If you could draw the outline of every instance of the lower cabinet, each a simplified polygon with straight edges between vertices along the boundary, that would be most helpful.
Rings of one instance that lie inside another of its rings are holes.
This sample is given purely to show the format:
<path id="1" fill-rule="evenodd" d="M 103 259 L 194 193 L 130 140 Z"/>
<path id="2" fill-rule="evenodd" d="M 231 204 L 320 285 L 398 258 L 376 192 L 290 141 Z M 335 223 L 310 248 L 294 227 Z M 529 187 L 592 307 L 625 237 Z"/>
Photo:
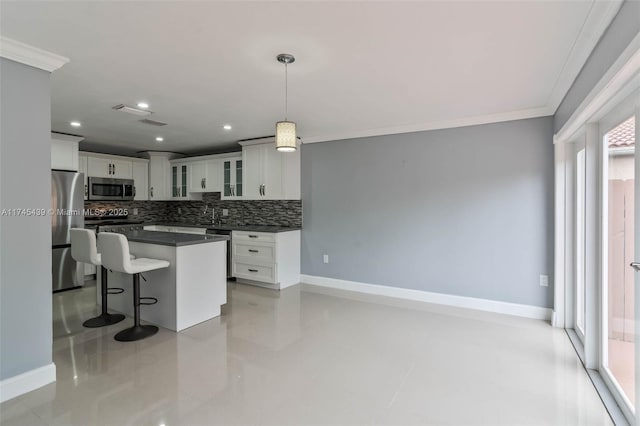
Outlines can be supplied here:
<path id="1" fill-rule="evenodd" d="M 95 265 L 91 264 L 86 264 L 85 262 L 84 267 L 84 274 L 85 276 L 94 275 L 97 273 L 97 268 Z"/>
<path id="2" fill-rule="evenodd" d="M 286 232 L 274 233 L 239 231 L 232 231 L 232 274 L 238 281 L 270 288 L 281 289 L 300 283 L 300 230 Z"/>

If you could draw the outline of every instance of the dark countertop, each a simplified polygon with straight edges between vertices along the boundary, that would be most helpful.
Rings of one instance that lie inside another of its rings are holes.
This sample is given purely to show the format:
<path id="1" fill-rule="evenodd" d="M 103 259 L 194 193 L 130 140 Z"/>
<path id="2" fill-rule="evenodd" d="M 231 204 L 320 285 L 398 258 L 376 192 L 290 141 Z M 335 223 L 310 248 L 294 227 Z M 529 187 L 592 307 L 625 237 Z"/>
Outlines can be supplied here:
<path id="1" fill-rule="evenodd" d="M 197 244 L 208 243 L 223 241 L 227 241 L 229 237 L 214 235 L 202 235 L 178 233 L 155 231 L 136 230 L 124 234 L 130 242 L 136 242 L 140 243 L 161 245 L 179 247 Z"/>
<path id="2" fill-rule="evenodd" d="M 152 225 L 167 226 L 186 227 L 205 228 L 208 230 L 223 230 L 256 232 L 277 233 L 297 230 L 301 230 L 301 227 L 278 226 L 266 225 L 223 225 L 201 224 L 174 222 L 154 222 L 152 223 L 145 223 L 144 226 Z"/>

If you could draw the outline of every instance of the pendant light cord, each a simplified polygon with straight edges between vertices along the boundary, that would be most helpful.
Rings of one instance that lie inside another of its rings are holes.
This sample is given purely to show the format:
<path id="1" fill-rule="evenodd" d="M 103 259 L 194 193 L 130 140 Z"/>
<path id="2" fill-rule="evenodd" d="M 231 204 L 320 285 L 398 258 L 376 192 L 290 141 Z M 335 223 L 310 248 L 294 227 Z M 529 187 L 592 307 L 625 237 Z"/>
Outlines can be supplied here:
<path id="1" fill-rule="evenodd" d="M 288 121 L 288 117 L 287 119 L 288 113 L 288 65 L 289 64 L 285 63 L 285 121 Z"/>

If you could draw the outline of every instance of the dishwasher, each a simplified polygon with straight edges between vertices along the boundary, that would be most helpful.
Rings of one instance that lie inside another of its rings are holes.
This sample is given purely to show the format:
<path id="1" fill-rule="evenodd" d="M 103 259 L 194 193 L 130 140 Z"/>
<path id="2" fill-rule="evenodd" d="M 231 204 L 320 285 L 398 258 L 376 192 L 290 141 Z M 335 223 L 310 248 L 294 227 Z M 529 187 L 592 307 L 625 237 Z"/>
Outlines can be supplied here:
<path id="1" fill-rule="evenodd" d="M 227 264 L 227 269 L 226 273 L 227 279 L 233 279 L 232 274 L 232 240 L 231 242 L 232 230 L 212 229 L 207 229 L 206 233 L 209 234 L 225 237 L 227 238 L 227 259 L 226 266 Z"/>

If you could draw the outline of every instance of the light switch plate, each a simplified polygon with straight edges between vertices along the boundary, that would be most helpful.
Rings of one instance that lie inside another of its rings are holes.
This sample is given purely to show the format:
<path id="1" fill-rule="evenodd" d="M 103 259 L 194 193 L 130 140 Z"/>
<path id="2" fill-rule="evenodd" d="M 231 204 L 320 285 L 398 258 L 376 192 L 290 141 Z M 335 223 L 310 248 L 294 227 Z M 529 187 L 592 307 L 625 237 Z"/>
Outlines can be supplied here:
<path id="1" fill-rule="evenodd" d="M 228 209 L 222 209 L 222 215 L 224 216 L 228 216 Z"/>

